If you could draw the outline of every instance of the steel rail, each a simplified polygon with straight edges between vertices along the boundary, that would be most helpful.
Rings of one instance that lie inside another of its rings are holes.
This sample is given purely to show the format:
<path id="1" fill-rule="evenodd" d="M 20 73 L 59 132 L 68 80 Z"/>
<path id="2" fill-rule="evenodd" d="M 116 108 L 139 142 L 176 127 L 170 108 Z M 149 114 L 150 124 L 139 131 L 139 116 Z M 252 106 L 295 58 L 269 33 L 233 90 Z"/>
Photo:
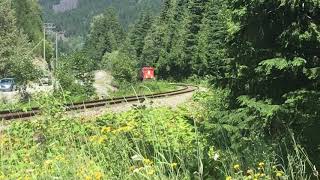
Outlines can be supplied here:
<path id="1" fill-rule="evenodd" d="M 99 100 L 88 101 L 75 103 L 69 103 L 64 105 L 65 109 L 65 111 L 71 111 L 78 110 L 95 108 L 104 106 L 109 105 L 119 104 L 129 102 L 142 101 L 146 99 L 151 99 L 165 97 L 178 95 L 187 93 L 195 91 L 198 87 L 189 85 L 180 84 L 177 86 L 184 86 L 181 89 L 164 92 L 145 95 L 129 96 L 123 97 L 111 98 Z M 0 111 L 0 120 L 11 120 L 32 117 L 41 114 L 41 109 L 38 107 L 34 107 L 27 111 L 20 110 L 16 110 L 8 111 L 10 110 Z"/>

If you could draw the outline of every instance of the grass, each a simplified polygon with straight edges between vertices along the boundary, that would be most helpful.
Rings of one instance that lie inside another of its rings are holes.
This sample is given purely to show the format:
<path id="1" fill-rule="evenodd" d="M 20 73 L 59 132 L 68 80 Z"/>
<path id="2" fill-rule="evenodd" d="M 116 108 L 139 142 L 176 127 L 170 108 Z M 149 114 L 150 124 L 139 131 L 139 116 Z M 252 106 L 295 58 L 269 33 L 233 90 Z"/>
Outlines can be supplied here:
<path id="1" fill-rule="evenodd" d="M 264 152 L 264 147 L 252 147 L 252 154 L 257 154 L 249 163 L 244 161 L 243 152 L 235 152 L 230 148 L 221 148 L 222 144 L 215 146 L 210 143 L 207 138 L 210 137 L 211 132 L 201 128 L 200 124 L 208 121 L 207 108 L 197 102 L 191 102 L 176 109 L 139 107 L 123 113 L 117 114 L 108 113 L 97 118 L 83 118 L 71 119 L 65 116 L 58 101 L 51 97 L 41 98 L 41 106 L 43 115 L 31 121 L 15 121 L 9 124 L 8 128 L 0 133 L 0 180 L 9 179 L 77 179 L 95 180 L 108 179 L 162 179 L 224 179 L 228 180 L 235 179 L 273 179 L 277 180 L 294 179 L 309 179 L 314 176 L 307 171 L 308 167 L 312 167 L 312 163 L 301 147 L 295 142 L 295 138 L 292 136 L 294 152 L 290 154 L 267 154 L 259 153 L 261 148 Z M 317 172 L 315 168 L 313 173 Z"/>
<path id="2" fill-rule="evenodd" d="M 153 81 L 149 80 L 151 81 L 144 81 L 140 83 L 134 84 L 124 84 L 120 85 L 119 90 L 111 94 L 112 97 L 133 96 L 136 95 L 141 95 L 145 94 L 145 95 L 149 94 L 165 92 L 175 90 L 177 89 L 177 86 L 169 83 L 165 81 Z"/>
<path id="3" fill-rule="evenodd" d="M 9 128 L 1 134 L 0 143 L 1 148 L 0 157 L 0 179 L 97 179 L 187 179 L 192 173 L 187 170 L 188 163 L 191 163 L 194 157 L 193 152 L 196 135 L 192 127 L 185 118 L 183 113 L 165 108 L 157 109 L 138 109 L 120 114 L 107 114 L 95 119 L 69 119 L 62 116 L 58 110 L 55 114 L 49 114 L 42 119 L 24 122 L 17 121 L 12 123 Z"/>

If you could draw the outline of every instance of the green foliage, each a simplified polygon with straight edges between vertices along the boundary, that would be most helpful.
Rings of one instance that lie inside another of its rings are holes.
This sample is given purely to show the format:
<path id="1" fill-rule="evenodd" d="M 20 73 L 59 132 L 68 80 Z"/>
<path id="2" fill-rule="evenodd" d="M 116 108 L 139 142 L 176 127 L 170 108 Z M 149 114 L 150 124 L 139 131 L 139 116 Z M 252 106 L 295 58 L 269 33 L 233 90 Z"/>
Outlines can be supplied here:
<path id="1" fill-rule="evenodd" d="M 178 87 L 174 84 L 171 84 L 165 81 L 142 81 L 144 82 L 136 83 L 128 82 L 119 84 L 119 90 L 111 94 L 114 97 L 133 96 L 140 95 L 144 95 L 156 93 L 160 93 L 170 91 L 178 89 L 176 88 Z"/>
<path id="2" fill-rule="evenodd" d="M 104 57 L 103 58 L 103 63 L 106 70 L 111 71 L 112 76 L 120 83 L 127 82 L 134 82 L 138 80 L 137 75 L 138 77 L 137 66 L 137 62 L 129 57 L 124 53 L 117 51 L 115 51 L 111 53 L 106 53 Z"/>
<path id="3" fill-rule="evenodd" d="M 223 59 L 226 55 L 224 47 L 226 32 L 226 25 L 222 23 L 225 17 L 220 16 L 226 8 L 224 2 L 215 0 L 207 1 L 194 0 L 190 1 L 185 1 L 181 0 L 175 1 L 166 0 L 164 4 L 161 14 L 154 22 L 145 38 L 144 47 L 141 59 L 144 64 L 156 67 L 158 75 L 163 78 L 183 79 L 195 75 L 203 76 L 211 74 L 217 75 L 222 70 Z"/>
<path id="4" fill-rule="evenodd" d="M 236 146 L 233 151 L 246 152 L 245 147 L 253 147 L 242 140 L 248 140 L 249 143 L 263 139 L 265 144 L 271 144 L 271 140 L 276 139 L 291 144 L 287 134 L 283 134 L 281 130 L 286 129 L 293 132 L 296 138 L 307 150 L 311 154 L 315 154 L 314 145 L 320 143 L 314 139 L 315 133 L 305 133 L 314 127 L 312 131 L 319 128 L 317 118 L 317 110 L 311 107 L 318 107 L 319 101 L 318 95 L 319 83 L 318 79 L 319 57 L 320 44 L 319 37 L 319 1 L 315 0 L 307 1 L 253 1 L 229 0 L 225 4 L 221 3 L 224 11 L 211 11 L 216 13 L 213 18 L 218 24 L 217 32 L 212 33 L 218 35 L 218 39 L 225 36 L 224 41 L 218 40 L 214 44 L 219 45 L 217 53 L 212 56 L 206 55 L 208 49 L 200 48 L 200 58 L 214 60 L 217 56 L 224 61 L 218 60 L 209 65 L 213 72 L 212 83 L 221 88 L 228 88 L 230 91 L 228 103 L 229 107 L 222 117 L 212 122 L 217 122 L 225 124 L 228 137 L 235 138 L 230 142 L 241 142 L 229 145 Z M 200 32 L 200 37 L 203 41 L 204 46 L 209 42 L 204 40 L 211 35 L 207 29 L 208 34 Z M 315 163 L 319 162 L 318 156 L 313 156 Z M 311 140 L 305 144 L 306 139 Z M 205 12 L 205 21 L 207 19 Z"/>
<path id="5" fill-rule="evenodd" d="M 193 72 L 196 74 L 201 76 L 209 74 L 214 76 L 215 79 L 220 79 L 224 74 L 226 70 L 225 63 L 226 54 L 225 49 L 226 26 L 224 23 L 226 17 L 224 16 L 225 10 L 225 1 L 213 0 L 209 0 L 205 7 L 204 17 L 203 18 L 200 31 L 198 37 L 197 59 L 196 62 L 192 63 Z"/>
<path id="6" fill-rule="evenodd" d="M 189 179 L 193 172 L 189 171 L 190 164 L 195 163 L 196 134 L 193 130 L 192 126 L 188 124 L 186 118 L 183 113 L 165 108 L 158 109 L 132 110 L 128 112 L 120 114 L 107 114 L 96 119 L 70 119 L 59 116 L 50 121 L 44 121 L 41 119 L 33 121 L 21 121 L 13 122 L 8 129 L 4 131 L 1 135 L 0 143 L 2 147 L 0 151 L 1 155 L 0 177 L 5 179 L 10 178 L 16 179 L 21 177 L 26 178 L 40 178 L 49 179 L 56 177 L 67 179 L 73 178 L 82 179 L 116 179 L 120 178 L 129 179 L 155 178 L 166 179 Z M 47 100 L 45 104 L 54 104 Z M 47 110 L 54 107 L 50 105 Z M 48 113 L 46 118 L 51 117 Z M 42 127 L 46 127 L 44 132 Z"/>
<path id="7" fill-rule="evenodd" d="M 68 56 L 66 56 L 59 61 L 57 71 L 57 76 L 61 89 L 58 93 L 64 96 L 64 91 L 69 92 L 72 97 L 78 97 L 72 101 L 88 100 L 88 97 L 92 97 L 94 94 L 94 89 L 92 85 L 93 81 L 93 76 L 92 72 L 94 68 L 94 61 L 87 57 L 85 53 L 81 52 L 78 52 Z"/>
<path id="8" fill-rule="evenodd" d="M 85 46 L 86 51 L 90 58 L 95 60 L 97 65 L 100 62 L 104 54 L 109 52 L 109 53 L 117 49 L 121 42 L 122 42 L 124 34 L 121 26 L 120 25 L 114 9 L 107 9 L 104 13 L 95 17 L 94 18 L 91 27 L 89 35 Z"/>
<path id="9" fill-rule="evenodd" d="M 0 40 L 1 38 L 0 47 L 0 77 L 12 77 L 16 78 L 18 83 L 25 85 L 29 80 L 34 80 L 39 77 L 40 73 L 35 67 L 32 62 L 33 56 L 32 58 L 33 53 L 31 49 L 30 50 L 30 45 L 27 41 L 27 37 L 23 34 L 18 32 L 18 29 L 16 25 L 16 19 L 13 8 L 9 1 L 1 1 L 0 14 L 1 12 L 0 19 Z"/>
<path id="10" fill-rule="evenodd" d="M 224 176 L 230 176 L 240 178 L 247 178 L 253 174 L 259 174 L 257 178 L 265 179 L 263 177 L 259 177 L 262 173 L 266 176 L 274 177 L 278 171 L 279 164 L 282 164 L 281 171 L 284 172 L 281 176 L 294 179 L 296 178 L 309 179 L 314 168 L 301 145 L 307 145 L 300 138 L 303 133 L 307 128 L 307 123 L 300 121 L 301 124 L 297 124 L 297 119 L 293 119 L 294 115 L 303 114 L 307 114 L 291 110 L 291 116 L 287 111 L 293 108 L 286 105 L 282 106 L 274 105 L 267 101 L 260 101 L 244 96 L 239 97 L 238 100 L 241 107 L 234 110 L 230 110 L 230 91 L 218 89 L 211 91 L 198 93 L 194 95 L 194 100 L 202 106 L 207 108 L 203 108 L 204 120 L 199 121 L 200 131 L 206 134 L 206 138 L 209 146 L 207 150 L 209 158 L 211 157 L 212 161 L 207 162 L 206 167 L 219 166 L 224 165 Z M 261 167 L 249 174 L 246 169 L 250 170 L 257 166 Z M 209 168 L 207 169 L 209 176 L 216 177 L 216 174 L 212 173 Z M 218 155 L 219 160 L 213 160 L 213 153 Z M 257 163 L 262 162 L 267 165 L 262 167 Z M 237 163 L 242 168 L 241 170 L 236 167 Z M 312 115 L 313 110 L 309 111 Z M 309 123 L 312 124 L 308 118 Z M 317 156 L 310 156 L 314 158 Z M 316 153 L 312 150 L 311 152 Z"/>
<path id="11" fill-rule="evenodd" d="M 183 71 L 188 71 L 189 66 L 185 59 L 182 59 L 184 44 L 184 36 L 187 30 L 185 28 L 187 21 L 183 16 L 188 16 L 187 7 L 187 2 L 180 0 L 176 2 L 168 0 L 164 2 L 164 6 L 160 15 L 160 16 L 154 23 L 145 39 L 144 49 L 142 53 L 142 61 L 146 64 L 151 65 L 156 67 L 158 76 L 162 78 L 168 78 L 173 77 L 179 79 L 181 79 L 187 76 Z"/>
<path id="12" fill-rule="evenodd" d="M 145 63 L 147 62 L 142 61 L 141 58 L 144 46 L 145 46 L 145 37 L 146 37 L 149 30 L 150 29 L 153 22 L 153 18 L 151 16 L 149 12 L 143 12 L 140 16 L 139 18 L 132 28 L 131 28 L 127 38 L 129 39 L 129 41 L 130 45 L 134 48 L 134 52 L 127 52 L 130 53 L 134 53 L 135 55 L 135 59 L 136 57 L 139 62 L 138 68 L 139 67 L 145 66 L 148 65 L 146 66 L 150 65 Z"/>
<path id="13" fill-rule="evenodd" d="M 21 32 L 25 33 L 28 37 L 29 41 L 36 43 L 38 43 L 42 38 L 42 18 L 41 11 L 39 5 L 36 1 L 30 0 L 13 0 L 12 2 L 15 10 L 15 14 L 17 21 L 17 26 Z"/>

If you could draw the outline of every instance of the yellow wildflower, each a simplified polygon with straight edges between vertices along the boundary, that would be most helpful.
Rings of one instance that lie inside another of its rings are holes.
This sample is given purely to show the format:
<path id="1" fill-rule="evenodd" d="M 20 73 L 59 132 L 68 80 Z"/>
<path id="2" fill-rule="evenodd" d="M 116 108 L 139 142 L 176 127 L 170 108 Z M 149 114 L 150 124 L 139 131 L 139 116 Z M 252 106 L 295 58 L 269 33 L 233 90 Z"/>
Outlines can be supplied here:
<path id="1" fill-rule="evenodd" d="M 256 173 L 254 177 L 256 178 L 259 178 L 261 174 L 260 173 L 257 173 L 257 175 Z"/>
<path id="2" fill-rule="evenodd" d="M 28 176 L 26 176 L 22 179 L 25 180 L 29 180 L 32 179 Z"/>
<path id="3" fill-rule="evenodd" d="M 151 165 L 153 162 L 149 159 L 145 158 L 147 159 L 143 159 L 143 163 L 146 165 Z"/>
<path id="4" fill-rule="evenodd" d="M 61 155 L 59 155 L 55 157 L 55 160 L 60 161 L 65 161 L 65 158 Z"/>
<path id="5" fill-rule="evenodd" d="M 131 126 L 123 126 L 125 127 L 121 127 L 111 132 L 115 133 L 126 132 L 132 131 L 131 130 L 135 127 Z"/>
<path id="6" fill-rule="evenodd" d="M 101 133 L 107 133 L 111 131 L 111 127 L 103 127 L 101 131 Z"/>
<path id="7" fill-rule="evenodd" d="M 272 166 L 272 169 L 277 169 L 277 167 L 276 166 Z"/>
<path id="8" fill-rule="evenodd" d="M 102 144 L 105 140 L 105 138 L 103 137 L 99 137 L 97 141 L 99 143 L 97 144 Z"/>
<path id="9" fill-rule="evenodd" d="M 265 177 L 267 175 L 263 173 L 262 174 L 261 172 L 260 177 Z"/>
<path id="10" fill-rule="evenodd" d="M 232 177 L 231 176 L 227 176 L 226 179 L 227 180 L 232 180 Z"/>
<path id="11" fill-rule="evenodd" d="M 171 168 L 175 169 L 177 167 L 177 163 L 171 163 L 170 166 Z"/>
<path id="12" fill-rule="evenodd" d="M 50 166 L 53 162 L 53 160 L 47 160 L 45 161 L 44 162 L 44 166 L 46 167 Z"/>
<path id="13" fill-rule="evenodd" d="M 251 169 L 248 169 L 247 172 L 247 174 L 251 175 L 255 172 Z"/>
<path id="14" fill-rule="evenodd" d="M 3 175 L 0 175 L 0 180 L 5 180 L 7 178 Z"/>
<path id="15" fill-rule="evenodd" d="M 263 162 L 261 162 L 257 165 L 262 168 L 265 166 L 265 163 Z"/>
<path id="16" fill-rule="evenodd" d="M 232 167 L 236 170 L 240 170 L 240 165 L 238 164 L 236 164 Z"/>
<path id="17" fill-rule="evenodd" d="M 284 172 L 282 171 L 276 171 L 276 176 L 279 177 L 283 176 L 284 174 Z"/>
<path id="18" fill-rule="evenodd" d="M 102 136 L 93 135 L 95 136 L 91 136 L 89 139 L 90 142 L 95 142 L 99 144 L 102 144 L 105 140 L 106 138 Z"/>
<path id="19" fill-rule="evenodd" d="M 86 175 L 85 180 L 92 180 L 92 177 L 88 176 L 87 177 Z"/>
<path id="20" fill-rule="evenodd" d="M 103 176 L 103 174 L 99 171 L 98 171 L 94 173 L 95 180 L 101 180 Z"/>
<path id="21" fill-rule="evenodd" d="M 151 169 L 147 171 L 147 175 L 153 175 L 155 172 L 155 170 L 153 169 Z"/>
<path id="22" fill-rule="evenodd" d="M 94 142 L 97 138 L 97 136 L 95 135 L 90 137 L 89 136 L 89 141 L 92 142 Z"/>
<path id="23" fill-rule="evenodd" d="M 129 169 L 131 171 L 132 171 L 137 167 L 133 166 L 130 166 Z"/>

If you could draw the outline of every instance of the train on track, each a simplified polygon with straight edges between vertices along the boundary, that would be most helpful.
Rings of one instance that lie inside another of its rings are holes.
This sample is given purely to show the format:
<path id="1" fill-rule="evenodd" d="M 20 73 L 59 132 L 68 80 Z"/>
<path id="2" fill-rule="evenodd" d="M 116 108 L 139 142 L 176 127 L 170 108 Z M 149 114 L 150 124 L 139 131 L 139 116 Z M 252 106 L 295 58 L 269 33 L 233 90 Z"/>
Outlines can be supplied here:
<path id="1" fill-rule="evenodd" d="M 147 66 L 142 68 L 141 67 L 139 78 L 140 76 L 140 80 L 144 80 L 155 79 L 155 69 L 156 68 Z"/>

